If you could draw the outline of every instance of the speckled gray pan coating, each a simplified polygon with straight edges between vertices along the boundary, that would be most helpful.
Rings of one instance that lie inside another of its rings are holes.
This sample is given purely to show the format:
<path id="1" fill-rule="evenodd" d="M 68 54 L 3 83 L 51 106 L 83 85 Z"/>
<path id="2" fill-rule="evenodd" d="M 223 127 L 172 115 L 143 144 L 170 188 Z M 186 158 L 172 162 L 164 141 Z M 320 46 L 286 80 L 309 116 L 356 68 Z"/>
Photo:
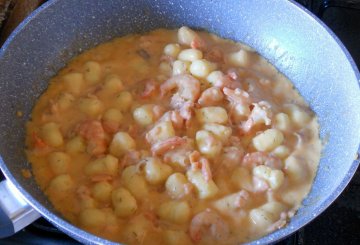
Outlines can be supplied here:
<path id="1" fill-rule="evenodd" d="M 204 0 L 191 1 L 187 0 L 174 1 L 156 0 L 112 0 L 108 1 L 92 0 L 83 1 L 73 0 L 54 0 L 48 2 L 36 11 L 19 26 L 0 51 L 0 155 L 0 166 L 7 176 L 23 194 L 28 202 L 45 217 L 71 236 L 82 242 L 91 244 L 110 243 L 85 232 L 73 226 L 58 216 L 36 184 L 33 179 L 26 180 L 21 176 L 20 169 L 29 167 L 24 155 L 24 125 L 36 100 L 46 87 L 48 80 L 74 56 L 104 41 L 133 32 L 143 32 L 160 27 L 174 28 L 185 25 L 213 32 L 223 37 L 244 42 L 256 49 L 294 82 L 297 88 L 318 115 L 321 127 L 321 137 L 327 141 L 312 191 L 297 214 L 288 226 L 253 243 L 256 244 L 274 242 L 289 235 L 313 219 L 334 201 L 350 180 L 359 163 L 354 160 L 360 141 L 360 106 L 359 73 L 349 54 L 332 32 L 305 10 L 293 3 L 286 0 L 269 1 L 261 0 L 226 1 Z M 16 110 L 21 110 L 25 115 L 21 118 L 16 117 Z"/>

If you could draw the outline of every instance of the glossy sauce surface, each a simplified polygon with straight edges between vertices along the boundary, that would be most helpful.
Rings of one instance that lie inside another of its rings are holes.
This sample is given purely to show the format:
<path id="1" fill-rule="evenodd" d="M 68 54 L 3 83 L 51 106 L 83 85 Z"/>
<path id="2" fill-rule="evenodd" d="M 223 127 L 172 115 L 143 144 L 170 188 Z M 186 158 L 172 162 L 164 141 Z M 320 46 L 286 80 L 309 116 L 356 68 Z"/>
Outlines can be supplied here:
<path id="1" fill-rule="evenodd" d="M 255 239 L 284 226 L 294 214 L 309 191 L 318 166 L 321 148 L 316 117 L 288 79 L 249 47 L 203 32 L 195 32 L 185 26 L 177 30 L 158 29 L 147 34 L 125 36 L 100 45 L 76 57 L 51 80 L 48 88 L 34 107 L 31 121 L 27 125 L 27 155 L 38 183 L 58 211 L 72 223 L 99 236 L 115 241 L 131 244 L 235 244 Z"/>

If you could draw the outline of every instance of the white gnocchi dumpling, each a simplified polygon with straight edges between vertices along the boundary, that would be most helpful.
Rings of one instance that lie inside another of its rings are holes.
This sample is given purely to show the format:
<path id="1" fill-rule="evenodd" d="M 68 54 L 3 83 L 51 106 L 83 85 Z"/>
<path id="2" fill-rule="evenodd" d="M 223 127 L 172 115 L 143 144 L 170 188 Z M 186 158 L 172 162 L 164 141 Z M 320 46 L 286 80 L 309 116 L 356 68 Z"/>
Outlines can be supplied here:
<path id="1" fill-rule="evenodd" d="M 124 169 L 121 175 L 121 178 L 124 184 L 124 185 L 137 200 L 141 200 L 146 197 L 149 193 L 149 190 L 148 185 L 144 177 L 145 176 L 140 175 L 140 174 L 136 166 L 132 165 Z"/>
<path id="2" fill-rule="evenodd" d="M 179 54 L 177 58 L 182 61 L 189 61 L 191 62 L 202 59 L 203 57 L 203 52 L 197 49 L 183 49 Z"/>
<path id="3" fill-rule="evenodd" d="M 304 181 L 309 178 L 310 173 L 305 161 L 293 154 L 290 154 L 285 160 L 285 172 L 286 174 L 290 179 L 291 180 L 295 182 L 299 182 Z"/>
<path id="4" fill-rule="evenodd" d="M 111 198 L 111 194 L 113 189 L 113 187 L 109 182 L 105 181 L 99 181 L 101 182 L 97 182 L 92 188 L 92 194 L 95 199 L 102 202 L 109 202 Z"/>
<path id="5" fill-rule="evenodd" d="M 264 151 L 268 152 L 271 151 L 283 143 L 284 139 L 284 137 L 281 131 L 277 129 L 268 129 L 263 132 L 259 134 L 252 139 L 252 142 L 255 148 L 259 151 Z"/>
<path id="6" fill-rule="evenodd" d="M 65 146 L 66 152 L 71 153 L 82 153 L 86 151 L 86 146 L 85 142 L 83 138 L 79 136 L 76 136 L 68 141 Z"/>
<path id="7" fill-rule="evenodd" d="M 178 40 L 180 44 L 186 45 L 190 46 L 193 41 L 198 37 L 198 34 L 194 31 L 188 27 L 184 26 L 180 28 L 179 27 L 178 34 Z"/>
<path id="8" fill-rule="evenodd" d="M 196 137 L 195 135 L 196 140 L 196 144 L 200 152 L 209 158 L 214 158 L 220 155 L 220 154 L 222 150 L 222 142 L 214 136 L 214 134 L 206 130 L 200 130 L 196 132 Z"/>
<path id="9" fill-rule="evenodd" d="M 206 78 L 210 73 L 216 69 L 216 65 L 215 64 L 204 59 L 199 59 L 201 60 L 196 60 L 191 63 L 190 68 L 190 73 L 196 77 L 202 78 Z"/>
<path id="10" fill-rule="evenodd" d="M 240 49 L 239 51 L 232 53 L 227 56 L 227 61 L 230 65 L 234 66 L 243 67 L 248 67 L 250 64 L 251 60 L 249 52 L 243 49 Z"/>
<path id="11" fill-rule="evenodd" d="M 157 210 L 157 213 L 161 219 L 165 220 L 179 224 L 183 224 L 188 222 L 190 218 L 191 214 L 191 210 L 190 206 L 187 201 L 168 201 L 170 202 L 162 203 Z"/>
<path id="12" fill-rule="evenodd" d="M 99 229 L 105 226 L 106 222 L 106 213 L 103 211 L 99 209 L 95 208 L 87 208 L 89 209 L 85 209 L 80 212 L 79 219 L 81 226 L 89 228 L 94 228 Z"/>
<path id="13" fill-rule="evenodd" d="M 119 168 L 119 162 L 117 158 L 109 154 L 107 155 L 99 158 L 87 164 L 84 169 L 85 174 L 89 176 L 100 175 L 106 175 L 115 176 L 118 174 Z"/>
<path id="14" fill-rule="evenodd" d="M 120 217 L 127 217 L 133 214 L 134 214 L 137 209 L 137 204 L 136 200 L 133 196 L 127 189 L 120 187 L 119 187 L 112 192 L 111 196 L 113 205 L 115 210 L 114 210 L 116 215 Z"/>
<path id="15" fill-rule="evenodd" d="M 189 194 L 188 191 L 189 191 L 188 186 L 191 185 L 188 180 L 184 174 L 178 172 L 171 175 L 170 175 L 166 181 L 165 186 L 167 194 L 168 194 L 171 198 L 178 199 L 182 198 L 188 194 Z"/>
<path id="16" fill-rule="evenodd" d="M 113 137 L 113 138 L 110 144 L 109 151 L 112 154 L 117 157 L 120 157 L 124 155 L 127 151 L 134 150 L 136 147 L 136 143 L 135 141 L 128 133 L 124 132 L 117 132 Z"/>
<path id="17" fill-rule="evenodd" d="M 225 109 L 221 107 L 214 106 L 210 106 L 208 107 L 204 107 L 195 111 L 197 120 L 201 123 L 213 123 L 224 124 L 228 122 L 228 115 Z"/>
<path id="18" fill-rule="evenodd" d="M 191 62 L 187 61 L 178 60 L 174 61 L 172 69 L 172 75 L 174 76 L 189 73 Z"/>
<path id="19" fill-rule="evenodd" d="M 131 93 L 127 91 L 122 91 L 116 96 L 113 102 L 113 106 L 122 112 L 126 112 L 130 109 L 132 104 L 133 104 L 133 97 Z"/>
<path id="20" fill-rule="evenodd" d="M 44 124 L 41 129 L 40 135 L 41 137 L 45 142 L 45 143 L 49 145 L 49 146 L 56 147 L 62 146 L 64 142 L 62 132 L 61 134 L 60 128 L 58 124 L 54 122 L 50 122 L 45 124 Z"/>
<path id="21" fill-rule="evenodd" d="M 94 117 L 98 115 L 102 112 L 103 106 L 102 102 L 99 99 L 95 98 L 80 98 L 78 101 L 78 109 L 89 116 Z"/>
<path id="22" fill-rule="evenodd" d="M 154 123 L 155 121 L 155 117 L 153 111 L 154 105 L 152 104 L 147 104 L 136 108 L 133 112 L 133 117 L 136 123 L 142 126 L 147 126 Z"/>
<path id="23" fill-rule="evenodd" d="M 275 222 L 280 219 L 280 215 L 282 211 L 283 213 L 287 209 L 285 205 L 279 202 L 272 201 L 265 204 L 257 208 L 251 210 L 249 213 L 250 220 L 254 226 L 258 229 L 260 229 L 264 230 L 274 223 Z"/>
<path id="24" fill-rule="evenodd" d="M 69 73 L 63 76 L 63 78 L 64 84 L 66 89 L 73 94 L 77 95 L 81 93 L 84 85 L 84 76 L 82 73 L 76 72 L 72 72 L 74 73 Z"/>
<path id="25" fill-rule="evenodd" d="M 222 124 L 212 123 L 207 123 L 203 125 L 203 129 L 210 132 L 218 139 L 224 144 L 228 142 L 229 139 L 232 134 L 232 130 L 231 127 L 220 125 Z"/>
<path id="26" fill-rule="evenodd" d="M 93 61 L 89 61 L 84 64 L 84 76 L 85 80 L 91 84 L 94 84 L 100 81 L 102 74 L 102 70 L 101 65 L 97 62 Z"/>
<path id="27" fill-rule="evenodd" d="M 144 159 L 145 163 L 144 172 L 145 170 L 145 177 L 147 181 L 151 184 L 161 184 L 165 182 L 169 175 L 173 172 L 172 168 L 168 165 L 164 163 L 158 158 L 153 157 L 149 157 Z"/>
<path id="28" fill-rule="evenodd" d="M 275 127 L 280 130 L 284 131 L 288 131 L 291 130 L 291 121 L 289 117 L 286 113 L 279 113 L 275 115 Z"/>
<path id="29" fill-rule="evenodd" d="M 219 189 L 213 180 L 206 181 L 201 171 L 197 170 L 188 170 L 186 174 L 188 179 L 194 186 L 200 199 L 209 199 L 215 197 L 219 191 Z"/>
<path id="30" fill-rule="evenodd" d="M 167 55 L 171 57 L 176 58 L 181 50 L 181 48 L 179 44 L 175 43 L 170 43 L 165 46 L 163 51 L 165 55 Z"/>
<path id="31" fill-rule="evenodd" d="M 312 118 L 310 114 L 305 111 L 305 110 L 294 104 L 288 104 L 290 105 L 286 105 L 287 114 L 288 114 L 291 120 L 296 126 L 300 127 L 304 127 L 310 122 L 311 118 Z"/>
<path id="32" fill-rule="evenodd" d="M 263 165 L 259 165 L 254 168 L 253 171 L 252 170 L 254 176 L 261 178 L 267 181 L 271 188 L 271 189 L 275 190 L 279 188 L 282 184 L 284 181 L 284 174 L 281 170 L 273 169 L 267 166 Z"/>

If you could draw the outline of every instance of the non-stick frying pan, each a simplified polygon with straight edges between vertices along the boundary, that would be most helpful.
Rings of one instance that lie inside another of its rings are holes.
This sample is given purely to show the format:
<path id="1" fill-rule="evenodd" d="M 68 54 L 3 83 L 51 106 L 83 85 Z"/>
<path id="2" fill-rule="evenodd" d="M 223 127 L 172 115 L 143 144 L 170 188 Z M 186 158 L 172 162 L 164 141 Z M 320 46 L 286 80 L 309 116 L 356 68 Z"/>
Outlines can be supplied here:
<path id="1" fill-rule="evenodd" d="M 36 100 L 46 87 L 49 79 L 73 57 L 81 52 L 107 40 L 130 33 L 148 31 L 159 27 L 174 28 L 184 25 L 213 32 L 223 37 L 244 42 L 254 48 L 271 62 L 292 81 L 318 115 L 324 147 L 318 172 L 311 192 L 296 215 L 286 227 L 258 240 L 256 243 L 269 243 L 282 239 L 311 221 L 333 202 L 349 182 L 359 164 L 357 157 L 360 139 L 360 106 L 359 73 L 350 55 L 341 43 L 327 27 L 303 8 L 290 1 L 284 0 L 190 0 L 110 0 L 106 1 L 94 0 L 52 0 L 43 5 L 24 21 L 9 38 L 0 51 L 0 166 L 6 176 L 7 180 L 0 185 L 0 206 L 4 209 L 0 213 L 1 225 L 0 234 L 5 235 L 19 229 L 40 215 L 44 217 L 71 236 L 84 243 L 99 244 L 108 244 L 112 243 L 88 233 L 65 221 L 54 209 L 36 183 L 33 178 L 27 179 L 22 176 L 21 170 L 31 168 L 24 155 L 25 122 L 29 119 L 31 110 Z M 22 117 L 17 116 L 17 110 L 24 112 Z M 19 192 L 14 196 L 8 196 L 15 191 Z M 11 220 L 13 225 L 5 226 Z"/>

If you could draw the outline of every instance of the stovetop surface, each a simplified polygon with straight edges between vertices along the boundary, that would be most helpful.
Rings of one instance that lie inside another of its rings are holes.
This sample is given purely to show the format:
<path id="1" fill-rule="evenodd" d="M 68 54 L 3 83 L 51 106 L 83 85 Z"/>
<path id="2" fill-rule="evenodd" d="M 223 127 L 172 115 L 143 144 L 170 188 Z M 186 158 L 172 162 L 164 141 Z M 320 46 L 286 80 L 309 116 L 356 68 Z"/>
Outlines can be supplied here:
<path id="1" fill-rule="evenodd" d="M 293 245 L 316 244 L 339 244 L 356 245 L 360 244 L 360 169 L 358 169 L 354 177 L 346 189 L 334 203 L 322 214 L 309 224 L 288 238 L 278 243 L 278 245 Z M 360 66 L 360 1 L 350 0 L 335 1 L 325 0 L 312 1 L 310 0 L 297 0 L 302 4 L 316 14 L 322 11 L 321 19 L 329 26 L 345 45 L 354 59 L 359 68 Z M 0 245 L 27 244 L 41 245 L 78 244 L 76 241 L 59 231 L 49 223 L 45 219 L 41 218 L 23 230 L 12 236 L 5 239 L 0 239 Z M 343 4 L 350 1 L 352 8 L 345 8 Z M 0 179 L 3 178 L 0 171 Z"/>

